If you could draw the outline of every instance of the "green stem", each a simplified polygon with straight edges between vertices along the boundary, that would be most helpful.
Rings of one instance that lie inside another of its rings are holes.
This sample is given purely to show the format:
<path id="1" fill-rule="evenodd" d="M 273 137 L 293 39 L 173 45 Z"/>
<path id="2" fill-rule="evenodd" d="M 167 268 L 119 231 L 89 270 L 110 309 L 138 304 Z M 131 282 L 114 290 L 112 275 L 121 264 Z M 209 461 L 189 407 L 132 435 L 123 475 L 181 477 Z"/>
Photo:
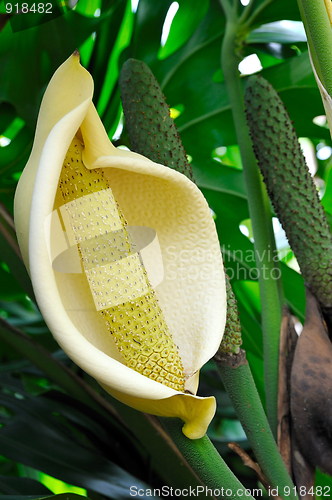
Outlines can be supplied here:
<path id="1" fill-rule="evenodd" d="M 332 29 L 330 20 L 325 5 L 324 0 L 298 0 L 299 8 L 304 25 L 306 30 L 309 47 L 313 62 L 317 73 L 322 83 L 329 94 L 332 95 L 332 67 L 331 63 L 332 59 Z"/>
<path id="2" fill-rule="evenodd" d="M 232 12 L 233 10 L 232 6 L 230 2 L 230 0 L 220 0 L 220 2 L 225 13 L 227 19 L 230 16 L 232 16 Z"/>
<path id="3" fill-rule="evenodd" d="M 246 360 L 244 350 L 242 355 L 229 356 L 228 354 L 215 356 L 214 360 L 221 377 L 222 381 L 244 430 L 263 473 L 271 487 L 275 488 L 279 487 L 279 494 L 282 498 L 295 500 L 297 497 L 293 490 L 294 486 L 279 452 L 264 411 L 252 376 L 250 368 Z M 240 358 L 238 366 L 234 367 L 227 361 L 232 359 Z M 289 491 L 289 495 L 285 494 Z"/>
<path id="4" fill-rule="evenodd" d="M 274 248 L 271 238 L 272 233 L 271 224 L 271 218 L 266 211 L 260 176 L 250 137 L 246 119 L 243 94 L 238 69 L 239 60 L 236 55 L 236 40 L 241 27 L 235 17 L 226 12 L 227 19 L 225 36 L 222 47 L 222 67 L 229 99 L 231 106 L 243 165 L 243 169 L 254 238 L 254 245 L 259 282 L 262 308 L 262 323 L 264 346 L 264 364 L 265 386 L 268 419 L 273 433 L 276 439 L 277 433 L 277 414 L 279 338 L 280 330 L 282 305 L 279 300 L 278 286 L 276 281 L 274 261 L 269 254 L 269 249 Z M 223 6 L 225 0 L 220 0 Z"/>
<path id="5" fill-rule="evenodd" d="M 171 418 L 160 418 L 161 422 L 183 456 L 207 489 L 204 491 L 206 499 L 210 496 L 217 498 L 224 498 L 230 500 L 237 500 L 243 498 L 253 500 L 253 497 L 245 494 L 246 490 L 228 467 L 219 454 L 207 436 L 196 440 L 191 440 L 185 437 L 182 431 L 183 422 L 179 419 Z"/>
<path id="6" fill-rule="evenodd" d="M 271 4 L 274 0 L 265 0 L 260 6 L 256 8 L 251 16 L 247 21 L 244 26 L 247 27 L 251 26 L 256 18 L 260 15 L 263 10 Z M 245 10 L 244 10 L 242 15 L 239 21 L 240 21 L 243 26 L 251 11 L 254 6 L 255 0 L 251 0 L 249 4 Z"/>
<path id="7" fill-rule="evenodd" d="M 263 178 L 260 173 L 260 180 L 262 192 L 263 200 L 267 217 L 272 221 L 273 213 L 270 201 L 265 183 L 264 184 Z M 271 245 L 271 258 L 274 259 L 278 254 L 273 228 L 273 224 L 269 224 L 270 235 Z M 281 306 L 281 311 L 285 302 L 285 298 L 283 286 L 281 278 L 276 280 L 278 289 L 279 303 Z M 276 276 L 281 276 L 281 271 L 280 267 L 279 260 L 274 261 L 274 269 L 276 273 Z"/>

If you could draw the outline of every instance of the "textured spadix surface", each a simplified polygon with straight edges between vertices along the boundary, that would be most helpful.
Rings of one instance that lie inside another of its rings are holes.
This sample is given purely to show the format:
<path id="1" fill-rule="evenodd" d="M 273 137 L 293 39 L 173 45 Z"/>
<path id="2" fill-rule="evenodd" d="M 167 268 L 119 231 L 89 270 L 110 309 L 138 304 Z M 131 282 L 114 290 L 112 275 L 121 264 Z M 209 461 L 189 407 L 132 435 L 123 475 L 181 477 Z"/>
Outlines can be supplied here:
<path id="1" fill-rule="evenodd" d="M 271 200 L 300 266 L 303 277 L 325 310 L 329 310 L 329 316 L 332 305 L 332 239 L 329 226 L 319 200 L 316 188 L 311 177 L 298 141 L 296 133 L 285 108 L 277 93 L 265 79 L 257 74 L 248 78 L 245 96 L 247 117 L 255 153 Z"/>
<path id="2" fill-rule="evenodd" d="M 221 254 L 214 224 L 209 207 L 199 189 L 183 175 L 134 153 L 116 149 L 109 140 L 92 103 L 93 85 L 91 76 L 80 66 L 78 54 L 74 54 L 57 70 L 46 91 L 39 115 L 33 151 L 19 183 L 15 199 L 15 220 L 19 242 L 25 262 L 30 272 L 39 307 L 51 331 L 61 346 L 74 361 L 91 375 L 112 395 L 134 408 L 158 415 L 180 417 L 185 423 L 183 430 L 190 439 L 203 436 L 215 410 L 215 399 L 195 397 L 198 383 L 198 373 L 203 364 L 214 355 L 221 341 L 225 322 L 226 306 L 225 288 Z M 59 187 L 59 179 L 65 158 L 75 136 L 83 146 L 82 158 L 86 169 L 101 169 L 114 197 L 127 221 L 142 257 L 146 271 L 182 363 L 186 394 L 149 378 L 126 366 L 101 311 L 104 307 L 97 304 L 83 268 L 80 252 L 63 219 L 65 201 Z"/>
<path id="3" fill-rule="evenodd" d="M 130 235 L 127 223 L 101 169 L 86 169 L 82 161 L 83 144 L 75 137 L 68 150 L 60 175 L 59 188 L 66 205 L 61 207 L 62 223 L 78 248 L 79 255 L 77 259 L 81 261 L 97 309 L 102 314 L 108 329 L 126 365 L 147 377 L 178 391 L 184 392 L 184 376 L 181 360 L 150 282 L 136 246 Z"/>

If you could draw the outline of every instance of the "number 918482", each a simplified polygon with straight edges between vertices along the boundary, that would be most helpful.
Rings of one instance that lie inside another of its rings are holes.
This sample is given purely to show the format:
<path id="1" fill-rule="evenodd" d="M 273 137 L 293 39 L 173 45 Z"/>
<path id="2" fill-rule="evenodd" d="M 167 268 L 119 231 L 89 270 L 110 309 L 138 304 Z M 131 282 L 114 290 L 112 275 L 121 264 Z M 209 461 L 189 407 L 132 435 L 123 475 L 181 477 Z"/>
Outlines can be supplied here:
<path id="1" fill-rule="evenodd" d="M 46 3 L 46 4 L 39 2 L 41 3 L 32 3 L 34 4 L 30 5 L 27 3 L 15 3 L 17 4 L 7 3 L 5 5 L 7 15 L 8 14 L 19 14 L 24 13 L 22 14 L 31 13 L 52 13 L 52 3 Z"/>

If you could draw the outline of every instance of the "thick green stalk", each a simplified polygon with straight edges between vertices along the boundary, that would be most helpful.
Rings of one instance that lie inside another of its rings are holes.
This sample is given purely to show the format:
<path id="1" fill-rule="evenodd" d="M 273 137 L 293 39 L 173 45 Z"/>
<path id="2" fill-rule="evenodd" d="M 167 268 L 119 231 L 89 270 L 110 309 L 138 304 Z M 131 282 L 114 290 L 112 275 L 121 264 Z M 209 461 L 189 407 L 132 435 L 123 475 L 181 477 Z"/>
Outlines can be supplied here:
<path id="1" fill-rule="evenodd" d="M 296 499 L 292 482 L 282 458 L 279 452 L 268 422 L 247 361 L 245 351 L 240 349 L 241 341 L 241 328 L 236 300 L 227 275 L 226 276 L 227 310 L 225 333 L 220 346 L 214 358 L 223 383 L 254 452 L 255 456 L 270 487 L 275 488 L 280 487 L 280 495 Z M 267 212 L 270 207 L 268 199 L 265 199 Z"/>
<path id="2" fill-rule="evenodd" d="M 331 23 L 324 0 L 298 0 L 299 8 L 306 32 L 312 58 L 316 71 L 322 83 L 329 94 L 332 95 L 332 31 Z"/>
<path id="3" fill-rule="evenodd" d="M 212 496 L 216 498 L 224 498 L 230 500 L 236 500 L 243 498 L 253 500 L 253 496 L 246 496 L 246 490 L 225 463 L 207 436 L 196 440 L 191 440 L 185 437 L 182 432 L 183 423 L 180 419 L 170 418 L 160 418 L 164 427 L 188 463 L 206 487 L 206 489 L 200 491 L 201 495 L 196 495 L 208 498 Z"/>
<path id="4" fill-rule="evenodd" d="M 254 0 L 251 0 L 244 10 L 240 18 L 241 25 L 247 28 L 253 24 L 254 24 L 256 18 L 260 15 L 262 11 L 270 5 L 274 0 L 266 0 L 262 2 L 258 7 Z M 252 14 L 251 13 L 254 8 L 254 10 Z"/>
<path id="5" fill-rule="evenodd" d="M 273 261 L 269 257 L 269 250 L 275 246 L 271 239 L 271 219 L 266 212 L 260 176 L 252 145 L 246 120 L 243 93 L 238 70 L 239 59 L 236 54 L 238 32 L 240 27 L 235 17 L 229 14 L 227 19 L 226 30 L 222 48 L 222 67 L 229 99 L 233 113 L 233 117 L 243 164 L 244 176 L 254 237 L 254 243 L 262 306 L 262 323 L 264 342 L 264 366 L 266 398 L 268 419 L 273 433 L 276 439 L 277 433 L 277 405 L 278 383 L 278 355 L 282 305 L 279 299 L 278 287 L 276 278 L 278 274 Z M 224 5 L 224 0 L 220 3 Z"/>
<path id="6" fill-rule="evenodd" d="M 273 488 L 279 488 L 279 495 L 283 498 L 296 499 L 297 497 L 293 490 L 294 486 L 279 452 L 264 411 L 252 376 L 250 368 L 245 358 L 245 353 L 243 350 L 241 354 L 233 355 L 218 353 L 214 359 L 223 383 L 252 448 L 259 465 L 269 484 Z M 235 362 L 235 367 L 231 365 Z M 289 491 L 289 495 L 285 494 Z"/>
<path id="7" fill-rule="evenodd" d="M 267 190 L 267 189 L 262 176 L 260 176 L 263 200 L 265 208 L 266 215 L 270 221 L 272 220 L 273 214 L 269 196 Z M 271 247 L 270 247 L 272 259 L 277 255 L 277 248 L 275 239 L 274 234 L 273 225 L 269 224 Z M 283 306 L 285 303 L 285 298 L 282 280 L 278 278 L 276 281 L 278 289 L 279 299 L 279 303 L 282 311 Z M 274 265 L 275 273 L 281 275 L 281 271 L 279 261 L 273 261 Z"/>

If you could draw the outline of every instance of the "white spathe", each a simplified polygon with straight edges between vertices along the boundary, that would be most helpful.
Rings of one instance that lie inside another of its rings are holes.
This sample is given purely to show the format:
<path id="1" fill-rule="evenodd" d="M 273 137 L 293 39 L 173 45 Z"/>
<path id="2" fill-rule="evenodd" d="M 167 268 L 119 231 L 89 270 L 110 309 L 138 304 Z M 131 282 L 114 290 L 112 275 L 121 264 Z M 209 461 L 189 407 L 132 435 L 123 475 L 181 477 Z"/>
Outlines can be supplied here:
<path id="1" fill-rule="evenodd" d="M 214 222 L 205 199 L 197 187 L 182 174 L 153 162 L 138 154 L 117 149 L 111 143 L 92 103 L 93 83 L 91 76 L 80 64 L 78 53 L 74 53 L 55 73 L 45 93 L 40 111 L 32 153 L 19 182 L 15 198 L 15 221 L 19 243 L 25 263 L 30 273 L 37 301 L 44 318 L 56 340 L 72 360 L 93 377 L 113 396 L 136 409 L 161 416 L 180 417 L 185 423 L 183 430 L 187 437 L 194 439 L 203 436 L 215 412 L 215 401 L 214 397 L 200 398 L 194 395 L 197 391 L 199 370 L 217 351 L 223 335 L 226 313 L 226 297 L 222 259 Z M 156 294 L 170 331 L 180 353 L 186 379 L 186 389 L 194 394 L 177 392 L 134 371 L 125 365 L 110 335 L 103 317 L 96 309 L 85 275 L 78 272 L 59 272 L 50 257 L 50 216 L 64 204 L 57 187 L 64 159 L 71 142 L 75 135 L 82 139 L 85 147 L 83 160 L 87 168 L 101 168 L 130 226 L 153 228 L 158 238 L 158 244 L 149 248 L 149 261 L 153 269 L 153 247 L 163 259 L 163 279 L 156 289 Z"/>

